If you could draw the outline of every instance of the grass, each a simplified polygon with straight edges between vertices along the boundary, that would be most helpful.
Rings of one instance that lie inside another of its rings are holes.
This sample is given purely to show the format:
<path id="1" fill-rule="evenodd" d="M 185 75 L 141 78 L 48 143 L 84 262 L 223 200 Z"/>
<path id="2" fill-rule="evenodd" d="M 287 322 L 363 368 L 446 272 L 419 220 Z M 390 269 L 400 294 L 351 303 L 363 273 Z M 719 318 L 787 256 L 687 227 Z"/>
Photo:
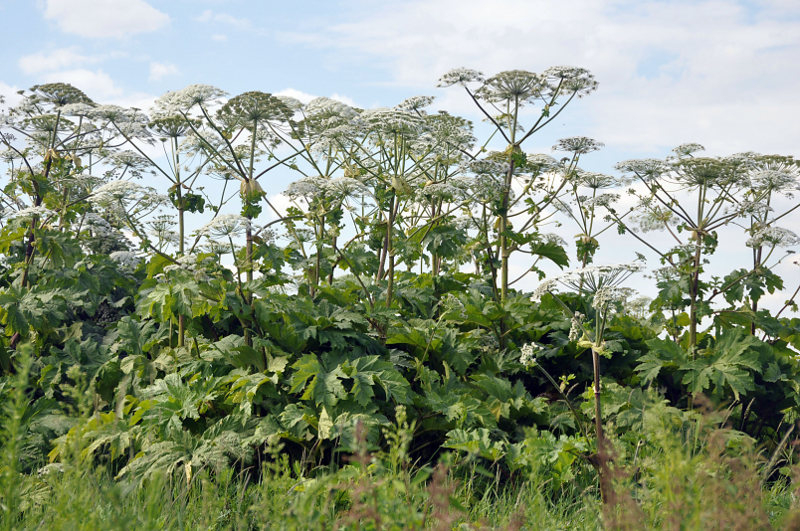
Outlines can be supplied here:
<path id="1" fill-rule="evenodd" d="M 800 478 L 800 467 L 783 466 L 783 479 L 766 483 L 765 475 L 776 463 L 763 457 L 750 439 L 715 422 L 713 412 L 698 414 L 695 421 L 676 425 L 661 414 L 639 434 L 634 454 L 622 439 L 616 439 L 611 473 L 614 479 L 613 496 L 603 505 L 591 467 L 581 459 L 571 465 L 575 470 L 568 481 L 557 482 L 533 468 L 526 473 L 511 473 L 499 465 L 459 453 L 444 454 L 437 465 L 414 463 L 408 453 L 413 428 L 404 419 L 383 432 L 389 449 L 370 453 L 358 428 L 356 450 L 343 464 L 304 471 L 278 452 L 255 475 L 232 467 L 196 470 L 189 478 L 179 470 L 172 475 L 156 474 L 139 484 L 116 481 L 109 470 L 80 458 L 77 450 L 63 462 L 44 466 L 29 474 L 22 471 L 19 464 L 23 447 L 27 373 L 24 362 L 3 411 L 0 439 L 0 529 L 106 530 L 147 529 L 204 530 L 415 529 L 545 529 L 800 529 L 800 503 L 793 479 Z"/>

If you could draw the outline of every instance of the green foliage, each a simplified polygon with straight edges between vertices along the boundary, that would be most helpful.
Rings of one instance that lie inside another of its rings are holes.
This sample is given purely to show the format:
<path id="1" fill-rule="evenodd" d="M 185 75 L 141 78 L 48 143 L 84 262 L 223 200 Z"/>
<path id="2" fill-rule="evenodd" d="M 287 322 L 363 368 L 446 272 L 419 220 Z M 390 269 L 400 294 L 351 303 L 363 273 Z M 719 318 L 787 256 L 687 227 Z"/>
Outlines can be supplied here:
<path id="1" fill-rule="evenodd" d="M 428 114 L 429 98 L 411 98 L 395 108 L 366 111 L 324 99 L 308 105 L 252 90 L 215 105 L 221 91 L 197 85 L 159 98 L 153 118 L 134 109 L 100 108 L 66 83 L 35 86 L 4 119 L 0 137 L 8 172 L 0 221 L 0 511 L 4 528 L 245 528 L 256 522 L 293 529 L 515 526 L 524 520 L 573 527 L 613 526 L 627 509 L 640 526 L 671 526 L 670 514 L 685 509 L 687 526 L 705 527 L 729 505 L 751 525 L 769 524 L 757 502 L 749 513 L 734 497 L 761 491 L 793 519 L 798 509 L 785 490 L 797 456 L 788 438 L 800 413 L 800 321 L 760 307 L 766 296 L 793 287 L 776 273 L 775 249 L 792 243 L 791 235 L 774 224 L 796 208 L 772 215 L 769 208 L 797 175 L 795 160 L 746 154 L 723 159 L 695 157 L 698 146 L 681 146 L 664 161 L 629 161 L 620 165 L 639 203 L 630 213 L 618 212 L 600 191 L 621 180 L 579 169 L 578 161 L 601 144 L 583 137 L 560 140 L 555 148 L 570 154 L 561 160 L 523 152 L 521 145 L 574 98 L 595 90 L 594 78 L 584 69 L 552 68 L 540 74 L 515 70 L 489 77 L 464 69 L 444 76 L 443 85 L 480 83 L 471 94 L 507 148 L 476 147 L 470 122 L 443 112 Z M 658 296 L 648 307 L 631 305 L 627 291 L 603 292 L 603 268 L 588 269 L 602 243 L 601 235 L 614 224 L 658 254 L 664 267 L 654 273 Z M 576 221 L 581 280 L 556 297 L 547 270 L 570 266 L 564 239 L 540 232 L 546 222 Z M 740 225 L 754 263 L 710 279 L 706 271 L 728 231 Z M 292 204 L 282 216 L 262 176 L 280 166 L 304 175 L 285 192 Z M 512 254 L 529 260 L 521 272 L 546 280 L 536 299 L 516 289 L 508 266 Z M 166 198 L 133 182 L 143 171 L 166 176 Z M 663 226 L 680 245 L 660 250 L 642 235 Z M 150 158 L 147 140 L 163 143 L 168 165 Z M 518 109 L 541 103 L 537 121 L 525 126 Z M 755 446 L 774 456 L 764 467 Z M 158 216 L 158 208 L 172 208 L 177 218 Z M 678 200 L 697 196 L 696 211 Z M 215 198 L 208 179 L 224 183 Z M 711 513 L 697 500 L 716 499 Z M 194 234 L 186 224 L 208 222 Z M 260 226 L 267 210 L 277 217 Z M 783 309 L 797 307 L 794 293 Z"/>

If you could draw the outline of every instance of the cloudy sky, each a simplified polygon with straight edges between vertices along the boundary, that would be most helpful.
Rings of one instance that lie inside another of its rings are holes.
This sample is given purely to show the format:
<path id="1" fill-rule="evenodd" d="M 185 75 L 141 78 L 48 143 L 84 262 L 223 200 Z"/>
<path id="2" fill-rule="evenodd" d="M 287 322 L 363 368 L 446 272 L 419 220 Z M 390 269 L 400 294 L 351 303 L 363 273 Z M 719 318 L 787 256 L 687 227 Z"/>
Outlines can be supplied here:
<path id="1" fill-rule="evenodd" d="M 574 105 L 548 136 L 589 135 L 607 144 L 602 164 L 633 156 L 661 156 L 673 145 L 689 141 L 699 142 L 717 155 L 747 150 L 800 155 L 800 69 L 800 3 L 795 0 L 738 1 L 734 0 L 561 0 L 405 0 L 307 0 L 294 2 L 221 0 L 0 0 L 0 13 L 5 35 L 1 49 L 0 92 L 8 94 L 37 83 L 59 80 L 75 84 L 95 100 L 144 106 L 156 95 L 197 82 L 216 85 L 231 94 L 252 90 L 335 96 L 362 106 L 391 105 L 415 94 L 436 95 L 440 107 L 466 114 L 472 111 L 460 93 L 435 88 L 437 78 L 452 67 L 466 66 L 490 73 L 515 68 L 538 71 L 555 64 L 588 67 L 600 82 L 599 91 Z"/>
<path id="2" fill-rule="evenodd" d="M 525 148 L 546 153 L 559 137 L 586 135 L 605 143 L 607 148 L 585 160 L 585 169 L 611 171 L 615 162 L 629 158 L 665 156 L 671 147 L 684 142 L 700 142 L 715 156 L 747 151 L 800 155 L 800 4 L 797 0 L 492 0 L 305 0 L 292 2 L 229 0 L 0 0 L 4 37 L 0 52 L 0 93 L 13 103 L 15 91 L 41 82 L 66 81 L 84 90 L 94 101 L 147 107 L 154 97 L 192 83 L 211 83 L 232 95 L 249 90 L 286 93 L 296 97 L 331 96 L 361 107 L 391 106 L 412 95 L 435 95 L 437 107 L 479 119 L 459 89 L 436 89 L 437 77 L 453 67 L 465 66 L 491 74 L 508 69 L 542 70 L 555 64 L 587 67 L 600 83 L 597 92 L 575 103 Z"/>

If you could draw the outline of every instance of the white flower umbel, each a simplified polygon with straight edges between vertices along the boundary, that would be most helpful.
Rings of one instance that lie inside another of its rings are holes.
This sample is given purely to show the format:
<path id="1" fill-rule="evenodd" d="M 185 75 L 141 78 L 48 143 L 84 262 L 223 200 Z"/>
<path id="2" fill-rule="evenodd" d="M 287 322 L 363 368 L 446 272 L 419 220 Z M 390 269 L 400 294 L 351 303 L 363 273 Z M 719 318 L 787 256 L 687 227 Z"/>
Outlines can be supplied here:
<path id="1" fill-rule="evenodd" d="M 157 111 L 169 114 L 178 114 L 187 112 L 193 106 L 199 104 L 205 104 L 219 100 L 225 93 L 221 90 L 209 85 L 201 84 L 194 84 L 188 86 L 181 90 L 168 92 L 156 100 L 155 105 Z"/>
<path id="2" fill-rule="evenodd" d="M 538 301 L 545 292 L 555 292 L 556 288 L 560 285 L 573 291 L 594 294 L 602 288 L 617 288 L 632 275 L 643 270 L 646 264 L 638 260 L 633 262 L 607 265 L 593 265 L 569 271 L 546 280 L 534 291 L 533 298 Z"/>
<path id="3" fill-rule="evenodd" d="M 800 245 L 800 238 L 797 234 L 790 230 L 782 227 L 771 226 L 756 231 L 745 243 L 746 246 L 754 248 L 765 246 L 779 247 L 786 248 Z"/>
<path id="4" fill-rule="evenodd" d="M 250 226 L 250 220 L 242 216 L 235 214 L 221 214 L 216 217 L 198 230 L 198 234 L 211 239 L 229 238 L 243 235 Z"/>
<path id="5" fill-rule="evenodd" d="M 559 140 L 557 144 L 553 146 L 552 150 L 580 154 L 584 154 L 598 150 L 602 148 L 604 144 L 587 137 L 579 136 Z"/>
<path id="6" fill-rule="evenodd" d="M 129 251 L 116 251 L 109 254 L 109 258 L 113 261 L 117 263 L 120 268 L 125 271 L 130 272 L 134 271 L 142 259 L 133 252 Z"/>
<path id="7" fill-rule="evenodd" d="M 107 238 L 115 236 L 115 230 L 108 221 L 96 213 L 91 212 L 86 214 L 83 220 L 83 228 L 92 232 L 95 237 L 102 238 Z"/>
<path id="8" fill-rule="evenodd" d="M 394 107 L 397 109 L 408 112 L 424 112 L 423 109 L 431 105 L 435 98 L 431 96 L 414 96 L 407 99 Z"/>
<path id="9" fill-rule="evenodd" d="M 752 188 L 761 192 L 775 192 L 782 193 L 788 197 L 792 198 L 794 192 L 800 191 L 800 170 L 796 167 L 785 167 L 778 169 L 764 169 L 753 171 L 748 175 Z"/>
<path id="10" fill-rule="evenodd" d="M 143 187 L 135 183 L 124 180 L 117 180 L 104 184 L 95 190 L 89 200 L 91 202 L 100 204 L 104 203 L 136 196 L 143 190 Z"/>
<path id="11" fill-rule="evenodd" d="M 481 72 L 475 70 L 461 67 L 451 70 L 443 75 L 439 80 L 436 86 L 442 88 L 458 84 L 459 85 L 464 86 L 469 83 L 476 82 L 481 82 L 485 79 Z"/>
<path id="12" fill-rule="evenodd" d="M 662 161 L 655 159 L 634 159 L 620 162 L 614 167 L 628 176 L 629 180 L 634 177 L 642 180 L 648 182 L 656 180 L 669 170 L 666 164 Z"/>
<path id="13" fill-rule="evenodd" d="M 36 217 L 41 220 L 45 220 L 57 215 L 54 211 L 42 206 L 31 206 L 15 212 L 8 213 L 8 211 L 4 212 L 6 215 L 6 219 L 10 221 L 13 220 L 26 222 L 31 220 Z"/>

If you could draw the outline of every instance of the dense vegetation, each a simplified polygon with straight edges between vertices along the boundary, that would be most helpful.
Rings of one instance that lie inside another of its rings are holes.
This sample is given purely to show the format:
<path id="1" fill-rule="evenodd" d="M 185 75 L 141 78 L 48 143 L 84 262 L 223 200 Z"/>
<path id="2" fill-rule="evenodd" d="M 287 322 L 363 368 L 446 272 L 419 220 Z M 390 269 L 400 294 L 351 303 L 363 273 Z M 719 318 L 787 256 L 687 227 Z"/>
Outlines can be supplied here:
<path id="1" fill-rule="evenodd" d="M 35 86 L 2 115 L 0 138 L 6 178 L 0 197 L 0 393 L 2 397 L 0 508 L 4 528 L 310 528 L 509 527 L 753 527 L 791 524 L 800 514 L 793 492 L 795 424 L 800 407 L 800 319 L 795 318 L 798 276 L 783 280 L 773 269 L 800 240 L 783 226 L 797 219 L 800 163 L 787 156 L 749 154 L 702 158 L 698 144 L 680 145 L 668 158 L 620 162 L 617 177 L 584 170 L 578 163 L 602 145 L 583 136 L 561 140 L 554 148 L 564 157 L 525 153 L 525 141 L 597 85 L 584 69 L 557 67 L 538 73 L 510 70 L 488 78 L 465 68 L 443 75 L 441 86 L 463 86 L 487 122 L 488 135 L 479 143 L 469 121 L 445 112 L 427 113 L 433 98 L 413 97 L 392 108 L 361 110 L 321 97 L 306 104 L 254 90 L 229 98 L 212 86 L 194 85 L 159 98 L 151 112 L 97 104 L 76 88 L 60 83 Z M 637 252 L 628 264 L 594 265 L 597 251 L 608 232 L 618 233 L 659 262 L 648 267 Z M 723 237 L 740 246 L 750 263 L 717 277 L 706 273 Z M 288 207 L 277 204 L 266 183 L 273 170 L 300 174 L 284 193 Z M 646 269 L 658 294 L 646 301 L 623 284 Z M 786 293 L 784 308 L 770 312 L 759 305 L 766 293 Z M 547 229 L 570 223 L 579 228 L 573 246 Z M 534 294 L 514 288 L 529 273 L 541 281 Z"/>

